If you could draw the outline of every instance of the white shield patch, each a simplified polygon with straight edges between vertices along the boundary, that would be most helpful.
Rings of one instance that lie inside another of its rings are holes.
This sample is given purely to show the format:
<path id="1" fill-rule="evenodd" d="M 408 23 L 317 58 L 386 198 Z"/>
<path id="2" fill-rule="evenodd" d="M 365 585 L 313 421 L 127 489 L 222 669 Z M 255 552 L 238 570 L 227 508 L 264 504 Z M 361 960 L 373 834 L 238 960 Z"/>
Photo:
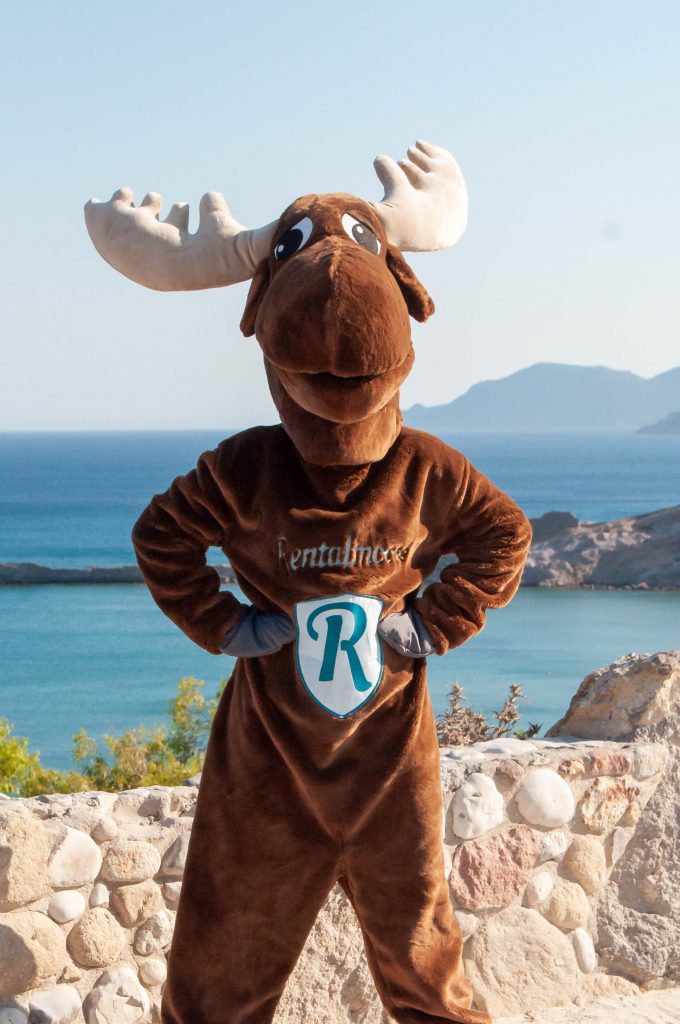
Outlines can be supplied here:
<path id="1" fill-rule="evenodd" d="M 379 598 L 349 593 L 330 596 L 296 603 L 294 609 L 297 632 L 296 646 L 298 670 L 303 683 L 314 700 L 333 715 L 343 718 L 353 713 L 370 699 L 380 683 L 383 670 L 382 648 L 377 629 L 383 604 Z"/>

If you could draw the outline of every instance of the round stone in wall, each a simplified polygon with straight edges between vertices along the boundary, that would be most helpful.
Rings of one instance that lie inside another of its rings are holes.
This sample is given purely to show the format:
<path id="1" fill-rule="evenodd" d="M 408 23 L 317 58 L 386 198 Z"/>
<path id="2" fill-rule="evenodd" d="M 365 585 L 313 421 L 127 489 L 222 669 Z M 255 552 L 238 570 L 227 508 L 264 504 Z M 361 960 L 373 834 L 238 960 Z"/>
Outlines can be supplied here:
<path id="1" fill-rule="evenodd" d="M 49 872 L 52 885 L 56 888 L 75 888 L 93 881 L 98 875 L 101 865 L 101 853 L 96 843 L 85 833 L 66 827 L 52 852 L 49 863 Z"/>
<path id="2" fill-rule="evenodd" d="M 161 859 L 158 850 L 148 842 L 123 839 L 116 839 L 107 848 L 104 857 L 101 872 L 102 878 L 110 882 L 126 882 L 133 883 L 140 882 L 153 877 L 159 870 Z"/>
<path id="3" fill-rule="evenodd" d="M 565 833 L 560 831 L 553 831 L 545 833 L 539 833 L 537 837 L 539 844 L 539 850 L 537 861 L 539 864 L 551 859 L 558 860 L 562 858 L 569 844 L 569 839 Z"/>
<path id="4" fill-rule="evenodd" d="M 47 835 L 40 821 L 25 813 L 3 808 L 0 812 L 0 911 L 9 911 L 36 900 L 50 891 L 47 869 L 49 846 Z"/>
<path id="5" fill-rule="evenodd" d="M 471 911 L 492 907 L 502 907 L 513 903 L 523 891 L 536 859 L 537 844 L 533 830 L 524 824 L 513 824 L 504 830 L 462 843 L 455 850 L 449 884 L 454 906 Z"/>
<path id="6" fill-rule="evenodd" d="M 60 927 L 45 915 L 37 912 L 21 910 L 8 914 L 0 915 L 0 995 L 14 995 L 39 986 L 41 982 L 61 972 L 67 959 L 64 935 Z"/>
<path id="7" fill-rule="evenodd" d="M 88 910 L 75 924 L 68 935 L 67 945 L 73 959 L 83 967 L 101 967 L 110 965 L 119 957 L 125 945 L 126 938 L 125 933 L 111 913 L 105 907 L 96 907 Z"/>
<path id="8" fill-rule="evenodd" d="M 112 817 L 105 816 L 98 819 L 91 833 L 92 838 L 99 843 L 112 840 L 118 833 L 118 825 Z"/>
<path id="9" fill-rule="evenodd" d="M 538 768 L 529 773 L 516 795 L 517 805 L 522 816 L 532 824 L 551 828 L 565 824 L 573 818 L 575 807 L 574 795 L 570 787 L 557 772 L 549 768 Z"/>
<path id="10" fill-rule="evenodd" d="M 144 984 L 151 987 L 156 986 L 160 986 L 165 981 L 167 974 L 167 965 L 165 960 L 154 958 L 150 958 L 141 962 L 139 966 L 139 975 Z"/>
<path id="11" fill-rule="evenodd" d="M 597 956 L 591 936 L 584 927 L 578 927 L 571 933 L 571 937 L 579 966 L 584 973 L 591 973 L 597 968 Z"/>
<path id="12" fill-rule="evenodd" d="M 77 919 L 83 914 L 86 908 L 86 904 L 84 896 L 80 892 L 74 891 L 61 891 L 54 894 L 51 898 L 48 905 L 48 913 L 51 918 L 58 923 L 63 924 Z"/>
<path id="13" fill-rule="evenodd" d="M 150 918 L 137 930 L 134 940 L 134 948 L 137 953 L 144 956 L 159 952 L 169 946 L 172 938 L 174 923 L 174 918 L 168 910 L 161 910 Z"/>
<path id="14" fill-rule="evenodd" d="M 534 906 L 545 901 L 550 895 L 554 886 L 554 879 L 551 873 L 546 870 L 541 870 L 530 877 L 525 888 L 524 899 L 525 904 L 529 906 Z"/>
<path id="15" fill-rule="evenodd" d="M 179 834 L 164 856 L 162 863 L 162 871 L 163 877 L 174 878 L 181 878 L 184 872 L 191 833 L 187 830 Z"/>
<path id="16" fill-rule="evenodd" d="M 91 907 L 107 906 L 109 902 L 109 891 L 106 885 L 102 883 L 96 883 L 91 890 L 89 903 Z"/>
<path id="17" fill-rule="evenodd" d="M 458 836 L 465 839 L 478 837 L 503 822 L 505 808 L 504 801 L 492 778 L 479 772 L 469 774 L 455 794 L 451 806 L 452 831 Z"/>
<path id="18" fill-rule="evenodd" d="M 576 834 L 572 837 L 572 841 L 565 854 L 563 861 L 564 865 L 572 876 L 583 888 L 587 893 L 594 894 L 601 889 L 606 879 L 607 871 L 605 852 L 602 842 L 594 836 Z"/>
<path id="19" fill-rule="evenodd" d="M 81 1006 L 81 999 L 77 990 L 71 985 L 62 984 L 47 990 L 34 993 L 29 1000 L 29 1024 L 71 1024 L 80 1016 Z"/>
<path id="20" fill-rule="evenodd" d="M 545 912 L 545 915 L 549 921 L 557 927 L 569 931 L 587 924 L 590 913 L 590 905 L 584 890 L 576 883 L 558 877 Z"/>
<path id="21" fill-rule="evenodd" d="M 569 1003 L 579 991 L 581 977 L 572 943 L 569 938 L 543 918 L 536 910 L 514 904 L 484 919 L 466 944 L 464 962 L 465 974 L 475 990 L 476 1006 L 494 1017 L 516 1015 Z"/>
<path id="22" fill-rule="evenodd" d="M 83 1007 L 83 1014 L 87 1024 L 134 1024 L 147 1020 L 151 1007 L 149 996 L 141 984 L 133 968 L 127 964 L 104 972 L 86 998 Z"/>
<path id="23" fill-rule="evenodd" d="M 164 907 L 164 903 L 159 887 L 152 879 L 148 879 L 143 882 L 119 886 L 111 892 L 109 903 L 111 909 L 123 926 L 127 928 L 136 926 L 149 918 Z"/>

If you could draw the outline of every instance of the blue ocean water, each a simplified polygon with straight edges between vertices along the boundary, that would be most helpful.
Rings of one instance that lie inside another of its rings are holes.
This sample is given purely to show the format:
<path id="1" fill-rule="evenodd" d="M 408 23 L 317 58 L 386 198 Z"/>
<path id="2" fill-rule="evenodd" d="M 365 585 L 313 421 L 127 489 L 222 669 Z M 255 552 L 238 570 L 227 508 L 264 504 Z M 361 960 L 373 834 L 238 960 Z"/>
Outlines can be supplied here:
<path id="1" fill-rule="evenodd" d="M 0 715 L 10 718 L 18 734 L 27 735 L 46 763 L 62 768 L 70 764 L 71 736 L 81 726 L 97 736 L 139 724 L 159 724 L 181 676 L 192 675 L 205 679 L 208 694 L 231 672 L 232 659 L 211 656 L 194 645 L 161 614 L 143 586 L 56 586 L 0 587 Z M 216 445 L 223 435 L 214 432 L 0 434 L 0 561 L 32 561 L 54 566 L 114 565 L 134 562 L 129 537 L 131 526 L 153 493 L 164 490 L 175 476 L 192 468 L 201 452 Z M 491 613 L 482 634 L 443 658 L 429 658 L 429 679 L 435 712 L 442 712 L 450 683 L 460 681 L 470 702 L 488 713 L 501 706 L 510 682 L 520 682 L 525 692 L 522 723 L 540 721 L 546 728 L 562 714 L 583 675 L 627 652 L 680 648 L 680 593 L 600 592 L 522 590 L 507 608 Z M 570 510 L 583 519 L 603 520 L 680 503 L 680 438 L 621 434 L 496 435 L 467 433 L 448 439 L 534 516 L 553 509 Z"/>
<path id="2" fill-rule="evenodd" d="M 192 469 L 202 451 L 215 447 L 226 433 L 188 432 L 0 433 L 0 561 L 33 561 L 52 566 L 120 565 L 135 562 L 130 541 L 131 526 L 154 492 L 164 491 L 175 476 Z M 644 512 L 680 503 L 680 437 L 605 432 L 576 434 L 523 434 L 463 433 L 443 439 L 460 450 L 514 498 L 531 517 L 555 509 L 570 511 L 581 518 L 596 521 Z"/>

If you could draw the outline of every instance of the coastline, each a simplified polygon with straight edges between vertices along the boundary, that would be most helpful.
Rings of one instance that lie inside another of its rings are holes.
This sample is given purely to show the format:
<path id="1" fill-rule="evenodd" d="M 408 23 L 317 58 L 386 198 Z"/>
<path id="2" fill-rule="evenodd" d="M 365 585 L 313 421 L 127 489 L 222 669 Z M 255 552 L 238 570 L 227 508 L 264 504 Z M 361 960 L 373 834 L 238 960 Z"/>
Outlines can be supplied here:
<path id="1" fill-rule="evenodd" d="M 600 522 L 582 521 L 569 512 L 551 511 L 531 520 L 533 539 L 521 582 L 522 587 L 558 589 L 680 591 L 680 504 L 643 514 Z M 136 564 L 105 567 L 54 568 L 31 562 L 2 562 L 0 566 L 0 586 L 59 584 L 144 584 L 141 572 Z M 212 563 L 223 584 L 237 584 L 236 576 L 229 563 Z M 426 582 L 435 580 L 445 566 L 457 562 L 456 554 L 444 555 Z"/>
<path id="2" fill-rule="evenodd" d="M 54 568 L 33 563 L 0 563 L 0 587 L 24 587 L 50 585 L 94 586 L 115 584 L 144 586 L 144 581 L 137 565 L 126 565 L 114 567 Z M 680 591 L 680 581 L 676 584 L 653 585 L 646 582 L 612 584 L 584 583 L 563 583 L 558 580 L 548 579 L 537 582 L 523 579 L 520 586 L 527 589 L 539 590 L 618 591 L 673 592 Z M 237 584 L 236 576 L 228 563 L 212 565 L 217 571 L 223 584 Z"/>

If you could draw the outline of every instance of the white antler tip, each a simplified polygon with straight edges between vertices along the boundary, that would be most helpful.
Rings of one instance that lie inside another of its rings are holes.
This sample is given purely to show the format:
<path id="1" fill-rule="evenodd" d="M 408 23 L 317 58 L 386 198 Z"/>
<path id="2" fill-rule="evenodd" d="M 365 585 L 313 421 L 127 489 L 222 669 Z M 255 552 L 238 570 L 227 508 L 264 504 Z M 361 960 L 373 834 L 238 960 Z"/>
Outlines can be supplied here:
<path id="1" fill-rule="evenodd" d="M 123 187 L 114 192 L 111 198 L 111 202 L 123 202 L 131 204 L 133 203 L 134 195 L 133 190 L 127 187 Z"/>
<path id="2" fill-rule="evenodd" d="M 407 151 L 407 157 L 396 162 L 389 157 L 377 157 L 374 162 L 375 170 L 385 190 L 383 200 L 375 205 L 385 227 L 389 241 L 403 251 L 431 251 L 453 245 L 464 231 L 467 221 L 467 194 L 463 177 L 458 165 L 451 153 L 420 138 Z"/>

